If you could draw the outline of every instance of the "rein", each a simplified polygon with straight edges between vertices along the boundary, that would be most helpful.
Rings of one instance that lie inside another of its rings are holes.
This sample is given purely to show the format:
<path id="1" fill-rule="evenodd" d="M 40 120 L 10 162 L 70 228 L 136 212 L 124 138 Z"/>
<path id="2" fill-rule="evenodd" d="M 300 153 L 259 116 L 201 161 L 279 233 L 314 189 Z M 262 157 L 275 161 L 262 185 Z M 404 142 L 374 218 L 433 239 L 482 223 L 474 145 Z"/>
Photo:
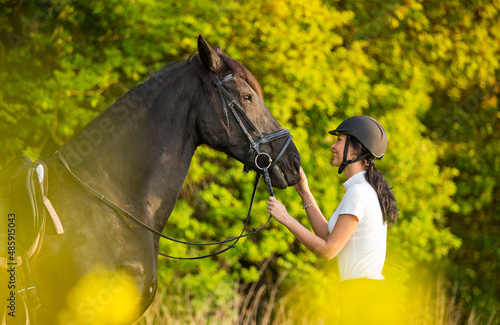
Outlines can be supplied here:
<path id="1" fill-rule="evenodd" d="M 264 137 L 261 133 L 225 89 L 222 84 L 233 79 L 235 75 L 231 74 L 225 77 L 221 80 L 214 74 L 218 84 L 217 88 L 223 104 L 223 109 L 226 119 L 228 130 L 229 128 L 229 120 L 227 111 L 227 107 L 229 107 L 233 115 L 248 138 L 250 142 L 250 149 L 246 158 L 243 172 L 248 173 L 252 164 L 263 173 L 265 182 L 267 186 L 270 196 L 274 196 L 271 181 L 268 170 L 273 168 L 279 160 L 290 143 L 292 137 L 289 130 L 284 129 Z M 260 228 L 254 228 L 246 234 L 244 232 L 249 223 L 252 208 L 255 197 L 262 175 L 263 174 L 257 173 L 253 191 L 246 219 L 242 230 L 239 236 L 229 238 L 221 241 L 206 243 L 196 243 L 179 240 L 166 235 L 149 226 L 115 203 L 107 198 L 82 180 L 71 170 L 68 163 L 58 150 L 56 155 L 73 178 L 88 192 L 99 200 L 107 205 L 117 212 L 143 228 L 162 238 L 182 244 L 199 246 L 218 245 L 233 242 L 226 247 L 216 252 L 201 256 L 191 257 L 178 257 L 169 255 L 159 251 L 159 255 L 173 259 L 188 260 L 202 259 L 220 254 L 234 247 L 240 238 L 249 236 L 264 228 L 271 221 L 272 215 Z M 284 137 L 288 137 L 287 141 L 275 159 L 273 160 L 268 153 L 260 151 L 259 145 L 267 143 Z M 241 119 L 240 114 L 250 126 L 259 136 L 258 140 L 254 141 Z M 258 161 L 260 157 L 267 158 L 268 166 L 260 166 Z M 228 142 L 228 148 L 227 153 L 229 153 L 229 139 Z"/>
<path id="2" fill-rule="evenodd" d="M 65 159 L 58 150 L 55 155 L 60 159 L 64 166 L 77 182 L 80 185 L 92 195 L 110 207 L 117 212 L 123 215 L 136 224 L 145 229 L 160 237 L 171 241 L 188 245 L 205 246 L 222 244 L 234 241 L 231 245 L 214 253 L 208 254 L 203 256 L 191 257 L 176 257 L 160 252 L 157 254 L 170 258 L 188 260 L 200 259 L 217 255 L 235 247 L 235 245 L 239 239 L 251 235 L 265 227 L 271 219 L 271 215 L 264 225 L 247 233 L 243 234 L 245 229 L 249 222 L 250 215 L 257 189 L 262 175 L 257 175 L 250 205 L 246 220 L 242 231 L 239 236 L 229 238 L 221 241 L 208 243 L 196 243 L 179 240 L 166 235 L 152 228 L 110 200 L 86 183 L 73 173 Z"/>

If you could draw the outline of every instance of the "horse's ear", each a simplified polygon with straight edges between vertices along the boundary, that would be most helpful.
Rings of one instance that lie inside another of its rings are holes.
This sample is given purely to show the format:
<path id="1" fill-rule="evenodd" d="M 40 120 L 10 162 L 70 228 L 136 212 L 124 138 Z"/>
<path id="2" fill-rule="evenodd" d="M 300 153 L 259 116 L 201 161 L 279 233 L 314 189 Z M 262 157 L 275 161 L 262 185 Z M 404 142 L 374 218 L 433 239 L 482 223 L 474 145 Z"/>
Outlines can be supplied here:
<path id="1" fill-rule="evenodd" d="M 223 62 L 215 50 L 211 48 L 202 35 L 199 35 L 198 42 L 198 50 L 200 58 L 204 65 L 210 70 L 214 72 L 221 71 L 224 63 Z"/>

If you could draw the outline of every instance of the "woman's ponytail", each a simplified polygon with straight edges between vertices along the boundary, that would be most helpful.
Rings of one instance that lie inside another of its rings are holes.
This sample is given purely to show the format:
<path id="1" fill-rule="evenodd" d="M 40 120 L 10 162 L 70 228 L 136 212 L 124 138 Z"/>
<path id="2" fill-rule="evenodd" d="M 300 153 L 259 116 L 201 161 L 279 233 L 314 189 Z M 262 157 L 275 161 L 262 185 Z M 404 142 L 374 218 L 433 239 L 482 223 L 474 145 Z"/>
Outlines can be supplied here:
<path id="1" fill-rule="evenodd" d="M 388 183 L 381 173 L 377 169 L 374 162 L 374 157 L 365 159 L 365 163 L 367 167 L 367 171 L 365 177 L 367 181 L 374 189 L 378 197 L 383 216 L 384 222 L 387 222 L 388 226 L 392 226 L 396 221 L 399 214 L 399 211 L 396 200 Z M 354 151 L 358 152 L 360 156 L 369 152 L 355 137 L 351 137 L 351 145 Z"/>
<path id="2" fill-rule="evenodd" d="M 370 163 L 368 163 L 368 168 L 365 177 L 368 182 L 373 187 L 377 194 L 381 208 L 383 216 L 385 222 L 387 222 L 388 226 L 392 226 L 396 221 L 399 213 L 399 209 L 397 207 L 396 200 L 388 183 L 381 173 L 377 169 L 372 158 Z"/>

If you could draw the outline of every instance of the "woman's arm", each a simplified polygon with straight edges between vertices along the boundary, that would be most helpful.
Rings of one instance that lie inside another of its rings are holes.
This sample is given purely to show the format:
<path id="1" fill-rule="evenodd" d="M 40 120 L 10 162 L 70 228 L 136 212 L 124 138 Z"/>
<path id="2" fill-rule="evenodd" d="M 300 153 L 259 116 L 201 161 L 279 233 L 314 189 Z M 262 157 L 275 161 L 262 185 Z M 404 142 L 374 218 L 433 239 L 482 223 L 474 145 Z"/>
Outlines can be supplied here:
<path id="1" fill-rule="evenodd" d="M 299 183 L 294 186 L 297 192 L 302 199 L 304 208 L 309 205 L 306 209 L 306 213 L 308 217 L 315 234 L 324 240 L 326 240 L 328 236 L 328 222 L 322 213 L 321 209 L 319 207 L 316 203 L 313 194 L 312 194 L 308 185 L 308 181 L 306 176 L 301 166 L 300 171 L 300 179 Z"/>
<path id="2" fill-rule="evenodd" d="M 331 234 L 327 235 L 326 240 L 312 233 L 295 219 L 288 214 L 285 207 L 273 197 L 269 197 L 267 212 L 273 216 L 277 220 L 284 225 L 311 251 L 317 255 L 325 259 L 331 259 L 337 256 L 352 235 L 359 222 L 356 216 L 348 214 L 344 214 L 340 215 L 334 228 Z"/>

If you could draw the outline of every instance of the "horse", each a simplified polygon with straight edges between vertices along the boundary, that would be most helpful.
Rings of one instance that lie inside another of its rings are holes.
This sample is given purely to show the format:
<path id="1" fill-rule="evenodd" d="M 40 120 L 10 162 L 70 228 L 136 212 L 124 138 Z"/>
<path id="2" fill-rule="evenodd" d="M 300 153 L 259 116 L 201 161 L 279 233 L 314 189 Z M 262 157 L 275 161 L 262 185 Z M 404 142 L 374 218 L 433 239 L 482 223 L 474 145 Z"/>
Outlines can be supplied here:
<path id="1" fill-rule="evenodd" d="M 65 232 L 59 235 L 47 222 L 43 243 L 36 258 L 31 262 L 31 269 L 40 304 L 36 312 L 38 324 L 98 324 L 99 312 L 111 313 L 111 302 L 129 296 L 135 305 L 131 313 L 123 312 L 130 307 L 120 306 L 121 319 L 101 321 L 110 324 L 131 324 L 141 317 L 151 303 L 156 293 L 158 256 L 160 233 L 164 227 L 175 205 L 197 146 L 204 145 L 225 153 L 258 173 L 265 171 L 274 188 L 283 189 L 299 182 L 300 156 L 293 142 L 265 105 L 261 88 L 254 76 L 241 64 L 223 52 L 220 47 L 212 48 L 200 34 L 198 38 L 198 53 L 185 60 L 168 64 L 144 82 L 134 87 L 103 111 L 54 154 L 42 159 L 47 166 L 49 183 L 47 196 L 60 219 Z M 75 177 L 155 231 L 151 231 L 124 217 L 121 212 L 89 192 Z M 84 288 L 91 291 L 87 298 L 81 299 Z M 228 114 L 235 107 L 239 108 L 237 114 Z"/>

